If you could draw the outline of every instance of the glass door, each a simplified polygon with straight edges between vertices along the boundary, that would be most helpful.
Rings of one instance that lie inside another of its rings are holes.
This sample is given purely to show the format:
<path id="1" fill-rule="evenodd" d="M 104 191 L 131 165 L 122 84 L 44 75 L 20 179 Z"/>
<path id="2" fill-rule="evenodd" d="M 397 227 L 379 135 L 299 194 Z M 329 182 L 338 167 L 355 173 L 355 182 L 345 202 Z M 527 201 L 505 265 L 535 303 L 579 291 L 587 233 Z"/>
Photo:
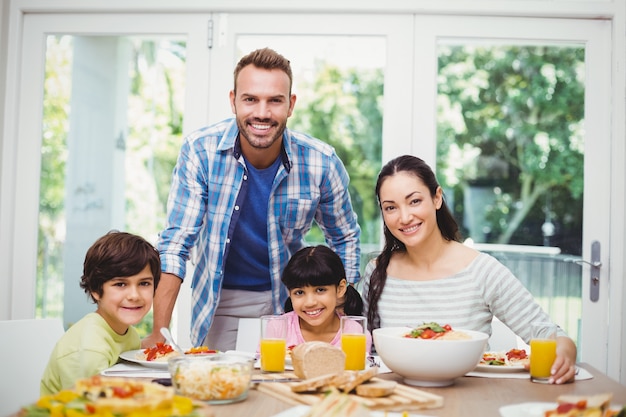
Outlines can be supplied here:
<path id="1" fill-rule="evenodd" d="M 611 252 L 609 236 L 610 180 L 610 105 L 610 24 L 602 21 L 581 21 L 503 18 L 447 18 L 418 17 L 416 24 L 416 83 L 431 97 L 436 97 L 436 107 L 416 93 L 418 124 L 427 128 L 414 135 L 414 150 L 427 148 L 426 157 L 436 165 L 439 179 L 445 186 L 468 243 L 497 257 L 516 274 L 555 321 L 560 324 L 577 343 L 581 360 L 606 371 L 609 360 L 607 346 L 610 324 L 604 325 L 609 312 L 609 277 L 608 260 Z M 592 271 L 600 280 L 599 292 L 593 296 Z M 603 267 L 589 268 L 595 253 Z"/>
<path id="2" fill-rule="evenodd" d="M 155 243 L 157 234 L 163 227 L 171 174 L 181 143 L 183 131 L 201 124 L 207 108 L 206 94 L 190 94 L 206 87 L 206 75 L 208 64 L 207 32 L 209 15 L 144 15 L 141 19 L 120 15 L 26 15 L 24 25 L 23 67 L 18 132 L 17 177 L 20 183 L 15 204 L 17 214 L 15 247 L 21 258 L 14 266 L 14 277 L 37 277 L 13 282 L 21 294 L 33 294 L 32 301 L 16 306 L 27 318 L 34 310 L 37 317 L 63 317 L 66 328 L 95 308 L 79 286 L 85 252 L 98 237 L 113 229 L 136 233 Z"/>
<path id="3" fill-rule="evenodd" d="M 289 128 L 310 134 L 333 145 L 350 175 L 350 193 L 362 230 L 362 268 L 380 247 L 381 227 L 373 184 L 387 152 L 392 152 L 394 145 L 382 147 L 386 137 L 392 137 L 399 148 L 407 141 L 411 118 L 410 106 L 396 105 L 412 83 L 412 68 L 406 61 L 405 52 L 411 47 L 412 21 L 411 16 L 380 16 L 373 26 L 366 16 L 314 15 L 264 16 L 262 20 L 276 20 L 276 24 L 259 24 L 258 15 L 236 14 L 220 14 L 215 16 L 216 40 L 212 51 L 210 120 L 214 122 L 232 116 L 227 94 L 233 86 L 232 70 L 242 56 L 256 48 L 271 47 L 290 60 L 294 74 L 293 91 L 297 97 L 294 113 L 288 122 Z M 322 232 L 314 228 L 306 238 L 312 243 L 324 242 Z"/>

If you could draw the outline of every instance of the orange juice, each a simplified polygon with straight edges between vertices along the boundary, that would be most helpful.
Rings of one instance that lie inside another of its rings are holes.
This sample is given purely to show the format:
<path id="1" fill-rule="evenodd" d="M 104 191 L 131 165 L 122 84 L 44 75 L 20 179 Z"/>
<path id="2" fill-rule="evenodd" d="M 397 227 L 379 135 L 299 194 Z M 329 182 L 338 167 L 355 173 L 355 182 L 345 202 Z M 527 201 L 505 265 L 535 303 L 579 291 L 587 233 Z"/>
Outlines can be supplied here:
<path id="1" fill-rule="evenodd" d="M 345 370 L 361 370 L 365 369 L 366 349 L 366 338 L 365 334 L 342 334 L 341 339 L 341 347 L 346 356 Z"/>
<path id="2" fill-rule="evenodd" d="M 530 344 L 530 374 L 531 378 L 543 378 L 548 379 L 551 374 L 551 368 L 556 356 L 556 339 L 531 339 Z"/>
<path id="3" fill-rule="evenodd" d="M 286 344 L 286 339 L 262 339 L 260 343 L 260 348 L 261 370 L 265 372 L 284 372 L 285 368 Z"/>

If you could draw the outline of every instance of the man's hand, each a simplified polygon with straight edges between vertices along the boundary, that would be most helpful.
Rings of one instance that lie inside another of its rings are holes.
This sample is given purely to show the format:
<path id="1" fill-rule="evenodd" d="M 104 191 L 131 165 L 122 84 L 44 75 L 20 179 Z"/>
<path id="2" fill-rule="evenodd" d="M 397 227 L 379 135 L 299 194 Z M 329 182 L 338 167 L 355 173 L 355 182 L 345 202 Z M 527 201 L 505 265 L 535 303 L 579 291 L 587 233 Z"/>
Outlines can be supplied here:
<path id="1" fill-rule="evenodd" d="M 162 273 L 161 278 L 156 289 L 153 302 L 153 329 L 151 334 L 141 341 L 142 348 L 150 348 L 156 346 L 156 342 L 164 342 L 165 340 L 159 331 L 163 327 L 169 327 L 173 309 L 181 286 L 182 280 L 175 275 L 167 273 Z"/>
<path id="2" fill-rule="evenodd" d="M 156 346 L 157 342 L 164 342 L 165 340 L 164 338 L 156 328 L 156 331 L 154 331 L 149 335 L 141 341 L 141 346 L 143 349 L 150 348 Z"/>

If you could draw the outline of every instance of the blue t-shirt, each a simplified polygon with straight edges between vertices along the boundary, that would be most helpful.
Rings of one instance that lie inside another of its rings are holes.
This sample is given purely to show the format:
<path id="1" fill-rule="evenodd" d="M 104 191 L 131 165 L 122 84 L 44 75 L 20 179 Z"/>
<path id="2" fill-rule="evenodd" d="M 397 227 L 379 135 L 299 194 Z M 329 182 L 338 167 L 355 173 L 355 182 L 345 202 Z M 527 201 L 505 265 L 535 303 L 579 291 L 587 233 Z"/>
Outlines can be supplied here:
<path id="1" fill-rule="evenodd" d="M 268 203 L 272 184 L 281 162 L 281 158 L 277 158 L 275 162 L 269 167 L 264 169 L 257 169 L 247 162 L 248 176 L 248 189 L 231 241 L 230 247 L 226 261 L 223 288 L 232 289 L 242 289 L 252 291 L 266 291 L 271 289 L 271 278 L 269 270 L 269 247 L 267 233 Z"/>

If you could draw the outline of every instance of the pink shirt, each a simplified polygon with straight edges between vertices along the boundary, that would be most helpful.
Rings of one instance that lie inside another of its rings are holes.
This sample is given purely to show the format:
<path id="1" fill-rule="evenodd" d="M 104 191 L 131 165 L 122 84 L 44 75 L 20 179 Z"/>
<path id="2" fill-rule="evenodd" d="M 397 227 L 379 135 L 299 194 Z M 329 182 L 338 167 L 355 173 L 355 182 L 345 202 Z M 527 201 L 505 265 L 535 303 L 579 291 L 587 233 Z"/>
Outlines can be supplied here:
<path id="1" fill-rule="evenodd" d="M 288 318 L 287 331 L 287 336 L 286 343 L 287 347 L 301 344 L 306 342 L 303 336 L 300 328 L 298 315 L 293 311 L 283 314 Z M 338 331 L 330 343 L 335 346 L 341 347 L 341 331 Z M 371 352 L 372 339 L 369 331 L 366 331 L 366 350 L 368 354 Z M 350 330 L 361 331 L 360 325 L 352 320 L 351 319 L 348 325 Z"/>

